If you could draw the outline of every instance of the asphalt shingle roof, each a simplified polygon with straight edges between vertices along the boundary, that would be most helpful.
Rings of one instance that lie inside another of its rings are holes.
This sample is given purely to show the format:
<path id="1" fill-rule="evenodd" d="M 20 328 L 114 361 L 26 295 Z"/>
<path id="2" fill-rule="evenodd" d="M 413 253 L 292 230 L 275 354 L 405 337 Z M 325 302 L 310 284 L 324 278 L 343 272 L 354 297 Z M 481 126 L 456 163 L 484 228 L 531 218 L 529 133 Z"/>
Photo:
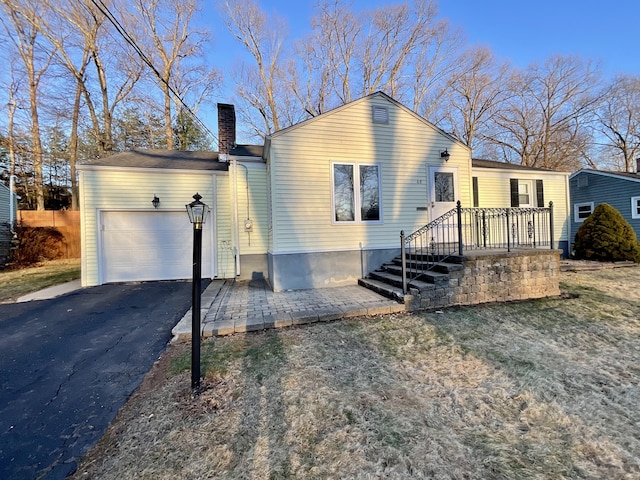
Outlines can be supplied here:
<path id="1" fill-rule="evenodd" d="M 489 160 L 477 159 L 472 159 L 472 167 L 481 168 L 510 169 L 509 170 L 547 171 L 551 171 L 549 169 L 533 167 L 524 166 L 519 164 L 514 164 L 508 163 Z"/>
<path id="2" fill-rule="evenodd" d="M 135 149 L 130 151 L 115 154 L 107 157 L 92 159 L 81 162 L 82 165 L 95 166 L 122 167 L 120 168 L 155 168 L 164 169 L 218 171 L 228 171 L 228 163 L 218 161 L 218 153 L 209 151 L 152 150 Z"/>

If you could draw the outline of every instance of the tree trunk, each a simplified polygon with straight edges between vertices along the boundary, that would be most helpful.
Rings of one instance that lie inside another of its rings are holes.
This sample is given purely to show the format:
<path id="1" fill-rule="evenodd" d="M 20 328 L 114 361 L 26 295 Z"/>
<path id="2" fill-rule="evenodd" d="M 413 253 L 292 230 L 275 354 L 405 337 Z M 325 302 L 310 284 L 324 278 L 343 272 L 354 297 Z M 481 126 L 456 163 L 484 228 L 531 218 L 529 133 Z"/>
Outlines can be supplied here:
<path id="1" fill-rule="evenodd" d="M 79 192 L 77 180 L 76 166 L 78 153 L 78 131 L 79 115 L 83 90 L 82 80 L 77 78 L 77 84 L 72 115 L 72 121 L 69 145 L 69 157 L 70 177 L 72 196 L 71 210 L 79 210 Z"/>
<path id="2" fill-rule="evenodd" d="M 44 198 L 43 175 L 43 153 L 40 133 L 37 97 L 37 82 L 35 78 L 35 73 L 33 69 L 28 68 L 29 80 L 30 110 L 31 122 L 31 142 L 33 159 L 34 179 L 34 183 L 36 198 L 36 210 L 45 210 Z"/>
<path id="3" fill-rule="evenodd" d="M 165 126 L 166 148 L 170 150 L 174 149 L 173 133 L 171 117 L 171 94 L 167 85 L 168 81 L 167 78 L 167 83 L 163 84 L 164 102 L 164 116 Z"/>

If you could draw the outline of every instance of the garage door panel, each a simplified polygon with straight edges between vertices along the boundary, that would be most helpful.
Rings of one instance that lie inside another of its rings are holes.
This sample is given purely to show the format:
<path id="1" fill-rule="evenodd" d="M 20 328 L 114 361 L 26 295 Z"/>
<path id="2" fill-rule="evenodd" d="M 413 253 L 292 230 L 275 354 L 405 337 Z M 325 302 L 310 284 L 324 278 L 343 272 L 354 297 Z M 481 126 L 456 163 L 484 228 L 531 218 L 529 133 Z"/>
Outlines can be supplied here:
<path id="1" fill-rule="evenodd" d="M 185 279 L 192 278 L 192 256 L 193 230 L 185 212 L 170 212 L 155 211 L 151 212 L 103 212 L 102 242 L 104 282 Z M 212 225 L 206 223 L 203 232 L 203 254 L 202 271 L 203 277 L 212 277 L 211 241 Z"/>

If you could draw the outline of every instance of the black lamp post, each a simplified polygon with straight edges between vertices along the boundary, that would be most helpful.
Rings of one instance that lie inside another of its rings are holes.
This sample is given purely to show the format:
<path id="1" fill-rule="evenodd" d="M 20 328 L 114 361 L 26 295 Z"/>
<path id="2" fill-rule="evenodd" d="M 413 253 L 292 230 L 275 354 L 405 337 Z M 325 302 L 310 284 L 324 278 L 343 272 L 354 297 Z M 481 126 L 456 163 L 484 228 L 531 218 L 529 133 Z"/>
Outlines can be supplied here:
<path id="1" fill-rule="evenodd" d="M 202 226 L 205 222 L 210 209 L 207 205 L 200 201 L 202 197 L 197 193 L 193 196 L 194 201 L 185 206 L 194 230 L 193 257 L 192 303 L 192 365 L 191 386 L 196 392 L 200 385 L 200 323 L 201 295 L 201 268 L 202 234 Z"/>

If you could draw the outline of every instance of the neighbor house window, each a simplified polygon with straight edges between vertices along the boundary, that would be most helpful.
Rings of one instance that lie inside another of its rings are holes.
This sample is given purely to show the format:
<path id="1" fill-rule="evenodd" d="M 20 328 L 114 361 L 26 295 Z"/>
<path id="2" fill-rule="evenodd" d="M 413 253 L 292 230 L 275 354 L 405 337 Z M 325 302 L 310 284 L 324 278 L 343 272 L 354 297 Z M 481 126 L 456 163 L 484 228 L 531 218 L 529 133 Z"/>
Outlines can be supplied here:
<path id="1" fill-rule="evenodd" d="M 640 197 L 632 197 L 631 200 L 631 208 L 632 218 L 635 219 L 640 219 Z"/>
<path id="2" fill-rule="evenodd" d="M 594 202 L 588 202 L 586 203 L 578 203 L 574 205 L 574 217 L 576 223 L 582 223 L 585 219 L 589 217 L 593 211 L 594 207 Z"/>
<path id="3" fill-rule="evenodd" d="M 351 163 L 334 163 L 332 172 L 333 176 L 333 212 L 335 222 L 381 222 L 380 200 L 381 195 L 380 188 L 380 169 L 379 165 Z"/>

